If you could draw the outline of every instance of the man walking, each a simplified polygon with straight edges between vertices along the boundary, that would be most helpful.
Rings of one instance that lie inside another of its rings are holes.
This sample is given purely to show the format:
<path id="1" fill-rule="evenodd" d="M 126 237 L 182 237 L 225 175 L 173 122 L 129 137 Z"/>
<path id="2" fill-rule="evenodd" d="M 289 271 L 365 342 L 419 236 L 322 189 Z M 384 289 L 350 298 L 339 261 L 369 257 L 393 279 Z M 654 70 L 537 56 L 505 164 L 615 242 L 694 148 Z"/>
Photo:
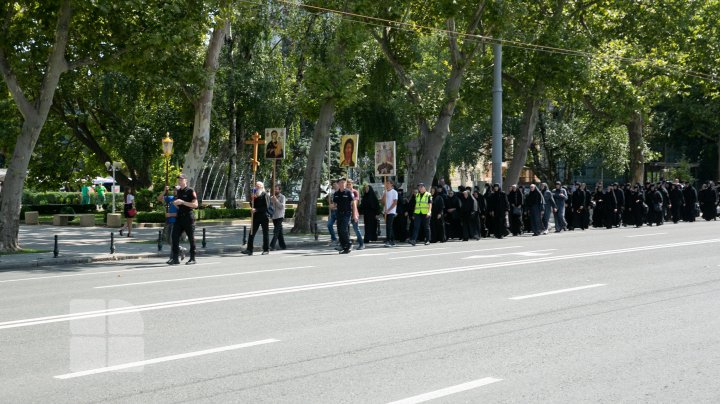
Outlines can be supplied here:
<path id="1" fill-rule="evenodd" d="M 383 203 L 386 226 L 386 236 L 385 247 L 390 247 L 395 246 L 395 238 L 393 224 L 397 212 L 398 198 L 398 194 L 394 187 L 394 183 L 388 179 L 385 183 L 385 191 L 382 197 L 381 202 Z"/>
<path id="2" fill-rule="evenodd" d="M 282 225 L 284 220 L 286 197 L 281 192 L 281 185 L 275 185 L 275 190 L 274 194 L 271 198 L 271 203 L 274 209 L 272 217 L 273 225 L 273 237 L 270 243 L 270 249 L 275 250 L 276 243 L 278 243 L 281 250 L 285 250 L 286 246 L 283 233 Z"/>
<path id="3" fill-rule="evenodd" d="M 190 244 L 190 258 L 185 265 L 191 265 L 195 264 L 196 247 L 194 237 L 194 217 L 193 210 L 197 208 L 198 204 L 196 192 L 188 186 L 185 174 L 178 175 L 178 184 L 177 197 L 173 200 L 173 204 L 177 207 L 177 215 L 175 224 L 172 233 L 172 256 L 169 265 L 178 265 L 180 262 L 178 258 L 180 249 L 179 245 L 180 237 L 183 232 L 186 234 Z"/>
<path id="4" fill-rule="evenodd" d="M 337 229 L 340 245 L 342 249 L 339 254 L 349 254 L 351 245 L 349 238 L 349 225 L 351 219 L 357 221 L 359 217 L 354 200 L 352 192 L 345 188 L 346 182 L 346 178 L 340 178 L 337 183 L 338 187 L 333 196 L 333 206 L 336 210 L 337 224 Z"/>
<path id="5" fill-rule="evenodd" d="M 568 195 L 566 190 L 562 186 L 561 181 L 556 181 L 555 185 L 555 189 L 553 192 L 553 198 L 555 202 L 556 206 L 554 218 L 555 220 L 555 232 L 557 233 L 567 229 L 567 224 L 565 221 L 565 206 L 568 199 Z"/>
<path id="6" fill-rule="evenodd" d="M 269 254 L 269 225 L 268 208 L 271 203 L 271 199 L 265 191 L 263 183 L 258 181 L 253 189 L 252 227 L 251 233 L 248 239 L 246 250 L 242 251 L 241 254 L 253 255 L 254 241 L 255 236 L 259 228 L 262 227 L 263 235 L 263 247 L 262 255 L 266 255 Z"/>
<path id="7" fill-rule="evenodd" d="M 426 189 L 424 183 L 418 183 L 418 192 L 415 196 L 415 200 L 414 217 L 415 217 L 413 234 L 409 244 L 415 246 L 421 225 L 423 226 L 425 239 L 425 245 L 428 245 L 430 240 L 430 222 L 432 206 L 432 196 Z"/>
<path id="8" fill-rule="evenodd" d="M 530 190 L 526 199 L 526 203 L 529 209 L 530 222 L 533 236 L 537 236 L 541 235 L 543 231 L 542 216 L 544 209 L 544 198 L 542 194 L 535 184 L 531 184 L 528 190 Z"/>

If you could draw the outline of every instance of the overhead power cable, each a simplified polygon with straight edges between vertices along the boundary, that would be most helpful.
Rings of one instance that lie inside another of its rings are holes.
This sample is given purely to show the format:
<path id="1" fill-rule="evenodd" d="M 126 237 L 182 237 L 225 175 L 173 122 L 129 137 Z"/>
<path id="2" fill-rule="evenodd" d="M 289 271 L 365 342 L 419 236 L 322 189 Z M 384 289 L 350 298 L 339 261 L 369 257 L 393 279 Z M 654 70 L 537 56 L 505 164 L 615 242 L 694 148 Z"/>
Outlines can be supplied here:
<path id="1" fill-rule="evenodd" d="M 319 12 L 334 14 L 345 20 L 383 28 L 393 28 L 416 33 L 419 30 L 457 36 L 470 41 L 493 43 L 498 43 L 504 46 L 542 52 L 595 59 L 615 60 L 630 63 L 643 63 L 657 69 L 672 73 L 680 74 L 705 80 L 716 82 L 720 81 L 717 75 L 694 71 L 681 66 L 667 63 L 661 60 L 642 58 L 635 58 L 617 55 L 601 54 L 584 51 L 553 46 L 533 44 L 520 41 L 496 38 L 484 35 L 472 34 L 441 28 L 433 27 L 412 23 L 371 16 L 307 4 L 303 4 L 288 0 L 274 0 L 275 2 L 294 7 L 315 10 Z M 240 0 L 242 2 L 256 4 L 261 4 L 256 2 Z"/>

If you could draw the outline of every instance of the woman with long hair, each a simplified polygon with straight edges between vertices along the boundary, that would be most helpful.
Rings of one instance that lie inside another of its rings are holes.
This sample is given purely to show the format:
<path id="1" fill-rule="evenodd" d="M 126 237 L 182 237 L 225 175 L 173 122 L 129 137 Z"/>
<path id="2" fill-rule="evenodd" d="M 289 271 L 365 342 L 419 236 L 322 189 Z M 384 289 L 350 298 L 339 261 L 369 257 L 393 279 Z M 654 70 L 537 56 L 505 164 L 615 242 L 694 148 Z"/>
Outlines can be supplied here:
<path id="1" fill-rule="evenodd" d="M 120 236 L 123 236 L 123 232 L 127 227 L 127 237 L 131 237 L 132 225 L 133 219 L 136 214 L 136 211 L 134 207 L 135 195 L 133 188 L 127 187 L 124 192 L 123 199 L 124 206 L 123 208 L 123 212 L 126 219 L 126 223 L 121 228 L 119 231 Z"/>

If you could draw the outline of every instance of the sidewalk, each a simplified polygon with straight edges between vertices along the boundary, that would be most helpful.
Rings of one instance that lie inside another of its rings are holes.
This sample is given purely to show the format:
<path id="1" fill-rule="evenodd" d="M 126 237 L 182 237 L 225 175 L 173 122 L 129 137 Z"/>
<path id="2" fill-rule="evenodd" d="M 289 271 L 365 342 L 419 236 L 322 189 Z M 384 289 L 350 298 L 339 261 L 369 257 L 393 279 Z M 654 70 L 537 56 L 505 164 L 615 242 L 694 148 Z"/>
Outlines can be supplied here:
<path id="1" fill-rule="evenodd" d="M 158 233 L 162 228 L 142 227 L 133 229 L 132 238 L 120 237 L 117 230 L 103 227 L 50 226 L 46 225 L 20 225 L 20 245 L 22 249 L 40 250 L 44 252 L 0 255 L 0 271 L 20 268 L 62 265 L 93 262 L 158 257 L 169 257 L 170 246 L 163 244 L 162 251 L 158 251 Z M 198 257 L 241 251 L 244 249 L 243 240 L 243 232 L 246 225 L 249 238 L 250 225 L 248 221 L 233 221 L 232 225 L 219 223 L 197 223 L 195 236 Z M 285 222 L 284 234 L 287 247 L 291 249 L 299 249 L 323 246 L 329 244 L 330 238 L 327 232 L 326 221 L 318 221 L 320 234 L 317 241 L 313 235 L 297 235 L 289 234 L 293 221 Z M 256 253 L 262 247 L 262 229 L 260 229 L 254 240 Z M 54 235 L 58 236 L 59 256 L 54 258 Z M 114 233 L 115 254 L 110 253 L 110 232 Z M 206 248 L 202 248 L 203 227 L 206 231 Z M 272 223 L 270 229 L 272 239 Z M 181 245 L 187 246 L 187 241 Z"/>

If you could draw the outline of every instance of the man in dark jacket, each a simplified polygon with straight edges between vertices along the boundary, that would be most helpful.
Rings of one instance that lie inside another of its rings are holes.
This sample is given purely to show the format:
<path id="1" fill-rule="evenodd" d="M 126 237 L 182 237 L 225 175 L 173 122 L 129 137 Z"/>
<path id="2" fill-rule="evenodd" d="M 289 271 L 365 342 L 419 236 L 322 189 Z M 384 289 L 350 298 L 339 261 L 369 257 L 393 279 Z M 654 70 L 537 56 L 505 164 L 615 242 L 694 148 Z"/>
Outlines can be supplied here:
<path id="1" fill-rule="evenodd" d="M 671 186 L 669 198 L 670 202 L 670 206 L 669 206 L 673 223 L 677 224 L 680 219 L 683 212 L 685 203 L 684 196 L 681 189 L 679 184 L 673 183 Z"/>
<path id="2" fill-rule="evenodd" d="M 523 197 L 522 191 L 518 190 L 517 185 L 511 185 L 510 190 L 507 196 L 510 206 L 510 229 L 513 235 L 516 236 L 520 235 L 522 232 L 522 210 L 524 195 Z"/>
<path id="3" fill-rule="evenodd" d="M 696 217 L 696 209 L 698 201 L 698 196 L 697 192 L 690 182 L 685 182 L 685 185 L 683 189 L 683 195 L 685 202 L 683 213 L 683 220 L 689 222 L 694 222 Z"/>
<path id="4" fill-rule="evenodd" d="M 433 195 L 432 206 L 431 231 L 431 242 L 433 243 L 446 241 L 445 230 L 445 221 L 444 217 L 445 205 L 445 199 L 443 195 L 444 190 L 443 186 L 439 186 L 434 189 Z"/>
<path id="5" fill-rule="evenodd" d="M 507 234 L 507 229 L 505 223 L 505 219 L 506 215 L 509 210 L 509 203 L 506 195 L 500 188 L 499 184 L 493 184 L 492 191 L 488 198 L 488 211 L 490 216 L 489 220 L 491 224 L 491 231 L 495 236 L 496 238 L 501 239 Z"/>

